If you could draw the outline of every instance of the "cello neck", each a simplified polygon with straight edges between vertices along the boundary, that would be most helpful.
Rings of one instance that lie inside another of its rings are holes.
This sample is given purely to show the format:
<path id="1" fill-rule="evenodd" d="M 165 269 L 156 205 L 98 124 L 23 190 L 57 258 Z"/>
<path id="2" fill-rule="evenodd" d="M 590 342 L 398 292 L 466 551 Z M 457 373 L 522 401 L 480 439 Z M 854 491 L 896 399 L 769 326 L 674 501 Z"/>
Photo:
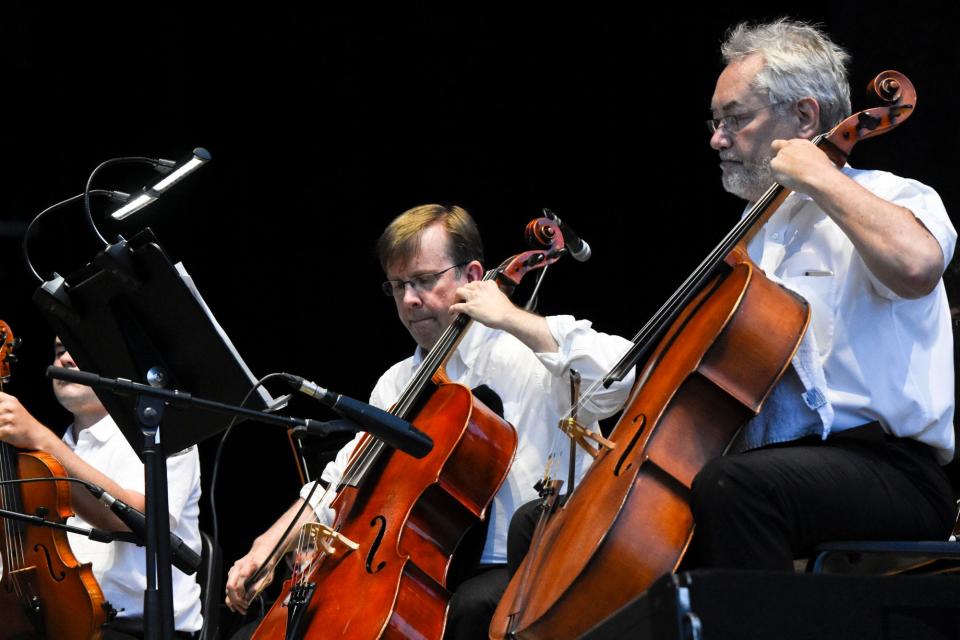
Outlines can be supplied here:
<path id="1" fill-rule="evenodd" d="M 424 358 L 419 368 L 389 412 L 405 420 L 411 420 L 424 400 L 432 391 L 434 377 L 440 372 L 461 341 L 472 321 L 470 317 L 464 314 L 458 314 L 444 331 Z M 346 486 L 356 486 L 371 472 L 385 447 L 382 441 L 374 439 L 366 444 L 364 449 L 351 462 L 338 486 L 338 491 Z M 484 280 L 495 277 L 495 273 L 491 271 L 485 275 Z"/>
<path id="2" fill-rule="evenodd" d="M 419 367 L 391 410 L 392 414 L 406 420 L 412 420 L 424 402 L 433 394 L 435 385 L 446 380 L 445 365 L 462 340 L 473 320 L 467 315 L 457 314 L 424 358 Z M 535 219 L 528 223 L 525 233 L 529 244 L 544 248 L 525 251 L 505 260 L 496 268 L 485 273 L 483 281 L 496 280 L 499 287 L 509 295 L 520 282 L 526 273 L 543 268 L 559 260 L 566 252 L 562 231 L 556 221 L 545 217 Z M 338 487 L 355 486 L 371 471 L 385 446 L 381 441 L 373 439 L 357 454 L 349 464 Z"/>
<path id="3" fill-rule="evenodd" d="M 680 313 L 734 251 L 738 250 L 738 259 L 747 259 L 747 246 L 755 235 L 778 209 L 792 191 L 778 183 L 773 183 L 705 259 L 633 338 L 634 345 L 603 379 L 604 388 L 621 380 L 646 354 L 658 341 Z M 826 152 L 835 164 L 842 167 L 846 158 L 844 151 L 831 143 L 831 134 L 820 134 L 811 141 Z"/>
<path id="4" fill-rule="evenodd" d="M 0 320 L 0 392 L 4 391 L 4 385 L 11 379 L 11 364 L 15 359 L 11 354 L 17 345 L 12 330 L 5 321 Z M 5 441 L 0 441 L 0 480 L 12 480 L 18 478 L 17 455 L 17 449 Z M 0 488 L 0 494 L 6 508 L 22 512 L 22 501 L 20 489 L 14 485 L 7 484 Z M 9 533 L 11 529 L 20 530 L 21 525 L 4 519 L 4 524 Z"/>
<path id="5" fill-rule="evenodd" d="M 633 346 L 603 378 L 602 383 L 605 388 L 623 379 L 659 340 L 667 329 L 707 282 L 725 262 L 726 257 L 739 246 L 746 256 L 746 245 L 757 229 L 761 228 L 791 191 L 775 182 L 708 255 L 684 282 L 643 326 L 632 339 Z"/>

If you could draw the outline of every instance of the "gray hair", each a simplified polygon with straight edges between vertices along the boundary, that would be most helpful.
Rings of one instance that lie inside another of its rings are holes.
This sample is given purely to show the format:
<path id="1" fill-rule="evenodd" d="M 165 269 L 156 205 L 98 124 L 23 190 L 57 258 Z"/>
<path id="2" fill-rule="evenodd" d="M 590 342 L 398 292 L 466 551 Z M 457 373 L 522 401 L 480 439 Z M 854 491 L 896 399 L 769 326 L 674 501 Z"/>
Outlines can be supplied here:
<path id="1" fill-rule="evenodd" d="M 851 113 L 850 92 L 846 68 L 850 57 L 844 49 L 834 43 L 813 24 L 781 18 L 773 22 L 751 26 L 744 21 L 729 30 L 721 47 L 721 53 L 726 65 L 755 53 L 762 55 L 765 63 L 754 80 L 754 88 L 768 93 L 771 103 L 794 102 L 805 97 L 814 97 L 820 108 L 821 132 L 829 130 Z"/>

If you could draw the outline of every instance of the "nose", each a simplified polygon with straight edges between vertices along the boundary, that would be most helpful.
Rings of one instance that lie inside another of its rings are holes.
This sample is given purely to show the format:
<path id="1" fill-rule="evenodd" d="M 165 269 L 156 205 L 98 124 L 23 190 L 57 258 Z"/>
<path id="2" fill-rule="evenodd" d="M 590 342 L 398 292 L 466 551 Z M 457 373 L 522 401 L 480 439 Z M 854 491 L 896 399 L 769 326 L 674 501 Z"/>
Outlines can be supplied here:
<path id="1" fill-rule="evenodd" d="M 418 292 L 411 283 L 405 283 L 403 284 L 404 290 L 401 300 L 404 305 L 411 307 L 417 307 L 423 304 Z"/>
<path id="2" fill-rule="evenodd" d="M 732 144 L 732 139 L 725 126 L 722 126 L 715 129 L 712 134 L 710 140 L 710 145 L 714 150 L 719 151 L 729 148 Z"/>
<path id="3" fill-rule="evenodd" d="M 77 368 L 76 364 L 69 352 L 65 351 L 56 358 L 56 364 L 63 368 Z"/>

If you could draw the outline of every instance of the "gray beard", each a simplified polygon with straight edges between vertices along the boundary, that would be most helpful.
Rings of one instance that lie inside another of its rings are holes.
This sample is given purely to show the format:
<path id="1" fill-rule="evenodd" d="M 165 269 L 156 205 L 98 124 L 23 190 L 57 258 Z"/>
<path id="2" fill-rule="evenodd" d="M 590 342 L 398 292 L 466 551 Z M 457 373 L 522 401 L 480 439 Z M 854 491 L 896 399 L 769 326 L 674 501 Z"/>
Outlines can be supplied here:
<path id="1" fill-rule="evenodd" d="M 750 202 L 756 202 L 774 182 L 770 165 L 771 158 L 764 158 L 758 163 L 735 165 L 735 168 L 722 173 L 722 184 L 726 191 Z"/>

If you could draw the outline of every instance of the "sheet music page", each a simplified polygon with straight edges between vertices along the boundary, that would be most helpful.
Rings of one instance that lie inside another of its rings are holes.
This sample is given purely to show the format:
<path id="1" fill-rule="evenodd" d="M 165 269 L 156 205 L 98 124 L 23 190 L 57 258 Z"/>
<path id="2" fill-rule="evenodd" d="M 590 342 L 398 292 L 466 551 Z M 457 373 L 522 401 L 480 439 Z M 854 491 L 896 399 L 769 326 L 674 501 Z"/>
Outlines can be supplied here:
<path id="1" fill-rule="evenodd" d="M 252 386 L 259 380 L 248 367 L 202 297 L 194 282 L 181 261 L 174 265 L 182 279 L 201 306 L 210 321 L 234 358 L 239 363 Z M 260 386 L 257 391 L 270 412 L 281 408 L 287 403 L 283 402 L 275 406 L 277 402 L 270 394 L 264 386 Z"/>

